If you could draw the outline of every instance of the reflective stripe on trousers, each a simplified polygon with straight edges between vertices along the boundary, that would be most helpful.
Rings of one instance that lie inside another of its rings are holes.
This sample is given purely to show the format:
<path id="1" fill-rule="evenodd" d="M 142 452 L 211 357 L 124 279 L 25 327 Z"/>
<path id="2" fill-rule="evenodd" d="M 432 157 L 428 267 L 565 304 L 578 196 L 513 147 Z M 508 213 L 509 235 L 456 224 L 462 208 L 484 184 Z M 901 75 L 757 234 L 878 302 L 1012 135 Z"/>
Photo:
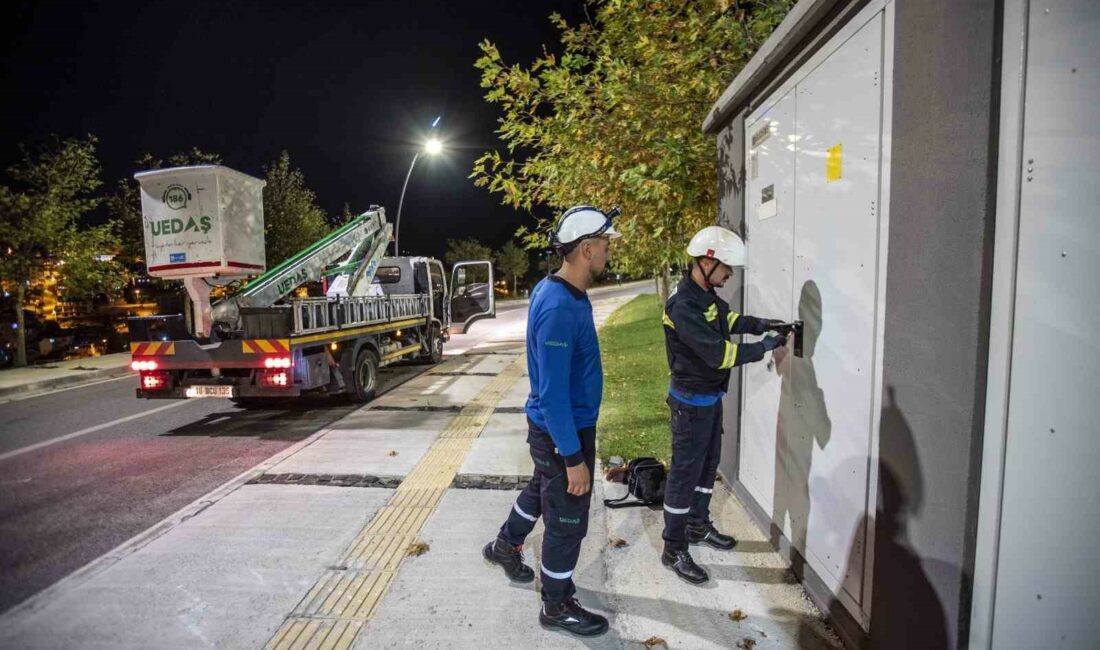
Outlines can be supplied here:
<path id="1" fill-rule="evenodd" d="M 557 603 L 564 602 L 574 595 L 575 589 L 572 577 L 579 556 L 581 543 L 587 532 L 592 491 L 579 498 L 567 493 L 568 479 L 565 472 L 564 460 L 558 455 L 548 434 L 529 421 L 530 432 L 528 438 L 534 469 L 531 480 L 518 497 L 499 533 L 500 538 L 515 546 L 522 545 L 539 517 L 543 517 L 545 528 L 541 554 L 542 592 L 543 599 Z M 595 428 L 586 428 L 578 431 L 586 463 L 591 473 L 595 463 Z"/>

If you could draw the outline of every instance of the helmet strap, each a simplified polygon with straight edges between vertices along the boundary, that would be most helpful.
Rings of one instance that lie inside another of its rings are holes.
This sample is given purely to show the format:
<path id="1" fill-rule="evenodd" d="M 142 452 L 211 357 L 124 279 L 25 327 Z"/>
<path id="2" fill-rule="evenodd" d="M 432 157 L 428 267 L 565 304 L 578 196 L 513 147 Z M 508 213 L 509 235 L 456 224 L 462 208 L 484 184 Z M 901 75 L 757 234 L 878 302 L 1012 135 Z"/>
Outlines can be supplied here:
<path id="1" fill-rule="evenodd" d="M 702 257 L 697 257 L 695 262 L 703 276 L 703 280 L 707 291 L 713 290 L 713 286 L 710 282 L 711 275 L 718 266 L 718 264 L 713 265 L 709 271 L 705 271 L 701 263 Z M 709 258 L 713 260 L 715 258 Z"/>

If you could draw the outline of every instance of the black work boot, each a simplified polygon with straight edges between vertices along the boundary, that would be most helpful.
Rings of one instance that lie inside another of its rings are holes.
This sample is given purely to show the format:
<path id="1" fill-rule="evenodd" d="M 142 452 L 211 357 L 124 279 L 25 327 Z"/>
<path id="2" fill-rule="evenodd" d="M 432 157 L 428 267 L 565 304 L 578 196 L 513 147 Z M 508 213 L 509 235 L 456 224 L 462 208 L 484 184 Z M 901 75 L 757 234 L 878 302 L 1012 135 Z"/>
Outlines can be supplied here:
<path id="1" fill-rule="evenodd" d="M 589 637 L 603 634 L 609 627 L 607 619 L 601 615 L 584 609 L 574 596 L 563 603 L 552 603 L 544 600 L 539 616 L 539 623 L 546 628 L 555 628 L 562 629 L 576 635 Z"/>
<path id="2" fill-rule="evenodd" d="M 696 564 L 687 549 L 673 549 L 666 546 L 661 558 L 663 564 L 673 570 L 679 577 L 692 584 L 698 585 L 706 582 L 709 578 L 707 572 Z"/>
<path id="3" fill-rule="evenodd" d="M 502 567 L 508 578 L 514 582 L 527 583 L 534 579 L 534 571 L 523 562 L 522 547 L 516 547 L 504 540 L 497 538 L 483 547 L 483 555 L 486 560 Z"/>
<path id="4" fill-rule="evenodd" d="M 704 543 L 714 548 L 721 550 L 732 550 L 737 543 L 734 537 L 720 533 L 714 526 L 712 522 L 706 521 L 705 523 L 697 525 L 688 524 L 687 529 L 688 541 L 693 544 L 697 544 Z"/>

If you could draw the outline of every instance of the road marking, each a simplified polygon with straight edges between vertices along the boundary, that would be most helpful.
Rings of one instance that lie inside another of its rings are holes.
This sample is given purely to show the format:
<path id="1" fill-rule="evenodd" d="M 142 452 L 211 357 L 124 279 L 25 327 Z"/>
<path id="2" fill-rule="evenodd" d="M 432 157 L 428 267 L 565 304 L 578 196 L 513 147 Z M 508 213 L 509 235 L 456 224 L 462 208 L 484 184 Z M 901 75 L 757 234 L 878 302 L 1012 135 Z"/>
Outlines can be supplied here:
<path id="1" fill-rule="evenodd" d="M 4 453 L 0 455 L 0 461 L 27 453 L 58 443 L 72 439 L 107 428 L 190 403 L 186 401 L 175 402 L 150 410 L 121 418 L 102 424 L 87 428 L 56 438 Z"/>

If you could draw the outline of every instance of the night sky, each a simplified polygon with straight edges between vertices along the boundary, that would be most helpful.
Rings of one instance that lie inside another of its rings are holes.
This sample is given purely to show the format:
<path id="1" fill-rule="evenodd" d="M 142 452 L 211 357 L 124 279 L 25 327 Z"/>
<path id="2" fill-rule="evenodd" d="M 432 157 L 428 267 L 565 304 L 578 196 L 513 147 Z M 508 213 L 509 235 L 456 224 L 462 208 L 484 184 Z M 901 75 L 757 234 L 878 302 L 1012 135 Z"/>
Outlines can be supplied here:
<path id="1" fill-rule="evenodd" d="M 162 158 L 194 146 L 223 155 L 225 165 L 256 176 L 285 147 L 328 213 L 338 215 L 346 201 L 358 213 L 373 203 L 384 205 L 392 223 L 408 165 L 436 115 L 443 115 L 438 131 L 448 150 L 440 158 L 421 157 L 412 176 L 402 212 L 402 249 L 441 257 L 446 239 L 474 236 L 497 248 L 530 216 L 499 205 L 499 196 L 475 187 L 467 177 L 477 156 L 500 145 L 494 133 L 498 110 L 484 102 L 475 63 L 482 38 L 496 42 L 507 62 L 529 63 L 545 44 L 556 50 L 557 36 L 547 17 L 556 10 L 574 23 L 585 17 L 579 0 L 481 0 L 462 2 L 407 0 L 400 2 L 325 3 L 269 2 L 17 3 L 7 10 L 0 32 L 3 122 L 0 131 L 0 165 L 6 167 L 18 158 L 18 142 L 34 144 L 54 133 L 62 137 L 98 136 L 105 188 L 135 171 L 133 161 L 146 151 Z"/>

